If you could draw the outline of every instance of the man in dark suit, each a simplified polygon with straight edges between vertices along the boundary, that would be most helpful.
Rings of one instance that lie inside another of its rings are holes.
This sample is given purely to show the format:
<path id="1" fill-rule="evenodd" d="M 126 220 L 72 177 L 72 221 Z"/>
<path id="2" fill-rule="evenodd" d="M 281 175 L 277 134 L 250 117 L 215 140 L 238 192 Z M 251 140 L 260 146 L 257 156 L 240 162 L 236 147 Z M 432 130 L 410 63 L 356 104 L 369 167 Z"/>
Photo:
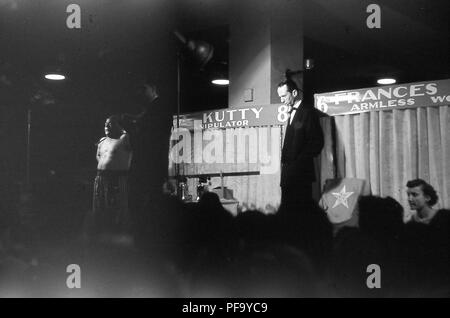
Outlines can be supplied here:
<path id="1" fill-rule="evenodd" d="M 130 133 L 130 138 L 133 154 L 130 171 L 130 207 L 135 237 L 137 244 L 145 240 L 150 228 L 157 207 L 161 207 L 163 199 L 163 183 L 167 177 L 168 169 L 168 164 L 169 142 L 173 118 L 171 111 L 167 104 L 167 98 L 160 99 L 156 86 L 148 81 L 141 88 L 141 93 L 143 98 L 142 112 L 137 115 L 123 114 L 122 119 L 126 131 Z"/>
<path id="2" fill-rule="evenodd" d="M 306 208 L 312 201 L 312 184 L 316 179 L 313 160 L 314 157 L 320 154 L 324 144 L 324 139 L 322 129 L 319 122 L 318 112 L 312 105 L 302 102 L 303 94 L 292 79 L 288 79 L 279 83 L 277 91 L 282 103 L 289 107 L 290 116 L 288 120 L 281 156 L 281 186 L 282 194 L 280 211 L 287 212 L 295 212 Z"/>

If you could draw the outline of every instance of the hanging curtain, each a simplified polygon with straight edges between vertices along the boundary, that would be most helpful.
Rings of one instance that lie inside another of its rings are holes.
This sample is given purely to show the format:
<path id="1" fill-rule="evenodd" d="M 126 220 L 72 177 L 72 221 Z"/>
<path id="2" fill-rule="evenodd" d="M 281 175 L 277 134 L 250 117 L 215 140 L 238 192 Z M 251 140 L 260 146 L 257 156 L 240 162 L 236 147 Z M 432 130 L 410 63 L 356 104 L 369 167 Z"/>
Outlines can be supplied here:
<path id="1" fill-rule="evenodd" d="M 401 203 L 405 210 L 405 220 L 409 219 L 411 215 L 407 201 L 406 190 L 406 184 L 408 180 L 420 178 L 430 183 L 438 193 L 439 201 L 435 208 L 450 207 L 450 115 L 449 106 L 438 107 L 420 107 L 411 109 L 371 112 L 322 118 L 322 125 L 326 137 L 325 146 L 320 158 L 321 166 L 321 184 L 323 185 L 326 179 L 335 177 L 340 178 L 344 177 L 365 179 L 370 183 L 372 195 L 391 196 Z"/>
<path id="2" fill-rule="evenodd" d="M 187 144 L 191 146 L 189 150 L 183 149 L 190 158 L 189 162 L 180 163 L 180 175 L 212 174 L 216 173 L 239 172 L 244 174 L 248 172 L 259 172 L 259 175 L 226 176 L 223 180 L 224 186 L 233 191 L 233 198 L 239 201 L 239 209 L 243 211 L 257 209 L 265 213 L 274 213 L 279 207 L 281 195 L 279 183 L 280 177 L 280 163 L 282 140 L 282 126 L 266 126 L 262 127 L 254 127 L 221 129 L 199 130 L 195 138 L 194 131 L 190 131 Z M 188 190 L 195 200 L 198 178 L 188 178 Z M 220 177 L 211 177 L 211 188 L 220 187 L 221 183 Z M 171 175 L 175 175 L 175 166 L 172 160 L 169 160 L 169 170 Z"/>

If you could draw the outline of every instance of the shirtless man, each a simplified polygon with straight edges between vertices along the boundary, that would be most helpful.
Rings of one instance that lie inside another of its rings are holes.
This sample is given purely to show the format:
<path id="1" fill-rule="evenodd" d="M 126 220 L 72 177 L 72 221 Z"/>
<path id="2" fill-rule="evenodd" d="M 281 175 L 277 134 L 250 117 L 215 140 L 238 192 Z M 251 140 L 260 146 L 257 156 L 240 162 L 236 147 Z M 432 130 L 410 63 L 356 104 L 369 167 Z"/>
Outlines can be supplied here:
<path id="1" fill-rule="evenodd" d="M 131 161 L 131 148 L 128 134 L 123 129 L 119 123 L 119 118 L 116 116 L 110 116 L 105 123 L 105 137 L 101 138 L 97 146 L 97 162 L 98 160 L 97 170 L 127 171 L 129 170 Z"/>
<path id="2" fill-rule="evenodd" d="M 131 147 L 128 134 L 122 127 L 118 116 L 110 116 L 105 123 L 105 137 L 101 138 L 97 145 L 97 152 L 96 157 L 98 162 L 97 169 L 97 174 L 94 183 L 93 206 L 92 214 L 88 221 L 88 230 L 89 234 L 104 234 L 104 232 L 129 232 L 130 218 L 128 210 L 128 175 L 130 167 L 132 155 Z"/>

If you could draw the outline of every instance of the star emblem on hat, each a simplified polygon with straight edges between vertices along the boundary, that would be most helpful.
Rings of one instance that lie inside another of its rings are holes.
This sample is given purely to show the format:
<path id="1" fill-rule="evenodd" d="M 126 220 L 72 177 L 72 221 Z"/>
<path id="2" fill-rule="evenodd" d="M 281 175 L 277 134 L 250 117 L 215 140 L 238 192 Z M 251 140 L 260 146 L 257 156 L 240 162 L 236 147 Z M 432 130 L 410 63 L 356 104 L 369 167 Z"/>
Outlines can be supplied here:
<path id="1" fill-rule="evenodd" d="M 333 192 L 332 195 L 337 198 L 332 208 L 334 208 L 339 205 L 341 204 L 348 208 L 348 198 L 355 192 L 346 192 L 346 186 L 344 185 L 342 189 L 338 192 Z"/>

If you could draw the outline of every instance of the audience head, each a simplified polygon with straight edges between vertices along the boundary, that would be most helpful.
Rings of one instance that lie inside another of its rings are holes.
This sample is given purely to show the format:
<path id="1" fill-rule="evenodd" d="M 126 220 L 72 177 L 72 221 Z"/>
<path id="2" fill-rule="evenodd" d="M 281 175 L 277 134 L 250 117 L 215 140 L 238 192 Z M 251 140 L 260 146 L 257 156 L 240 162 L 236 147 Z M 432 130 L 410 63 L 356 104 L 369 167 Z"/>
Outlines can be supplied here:
<path id="1" fill-rule="evenodd" d="M 438 201 L 438 197 L 436 192 L 433 187 L 422 179 L 415 179 L 407 182 L 406 186 L 408 187 L 407 192 L 408 198 L 408 202 L 412 210 L 420 210 L 426 207 L 431 207 L 435 205 Z"/>
<path id="2" fill-rule="evenodd" d="M 359 201 L 359 226 L 362 232 L 377 237 L 384 237 L 386 238 L 391 237 L 399 233 L 403 225 L 403 207 L 394 199 L 390 197 L 383 198 L 374 196 L 362 196 Z"/>

